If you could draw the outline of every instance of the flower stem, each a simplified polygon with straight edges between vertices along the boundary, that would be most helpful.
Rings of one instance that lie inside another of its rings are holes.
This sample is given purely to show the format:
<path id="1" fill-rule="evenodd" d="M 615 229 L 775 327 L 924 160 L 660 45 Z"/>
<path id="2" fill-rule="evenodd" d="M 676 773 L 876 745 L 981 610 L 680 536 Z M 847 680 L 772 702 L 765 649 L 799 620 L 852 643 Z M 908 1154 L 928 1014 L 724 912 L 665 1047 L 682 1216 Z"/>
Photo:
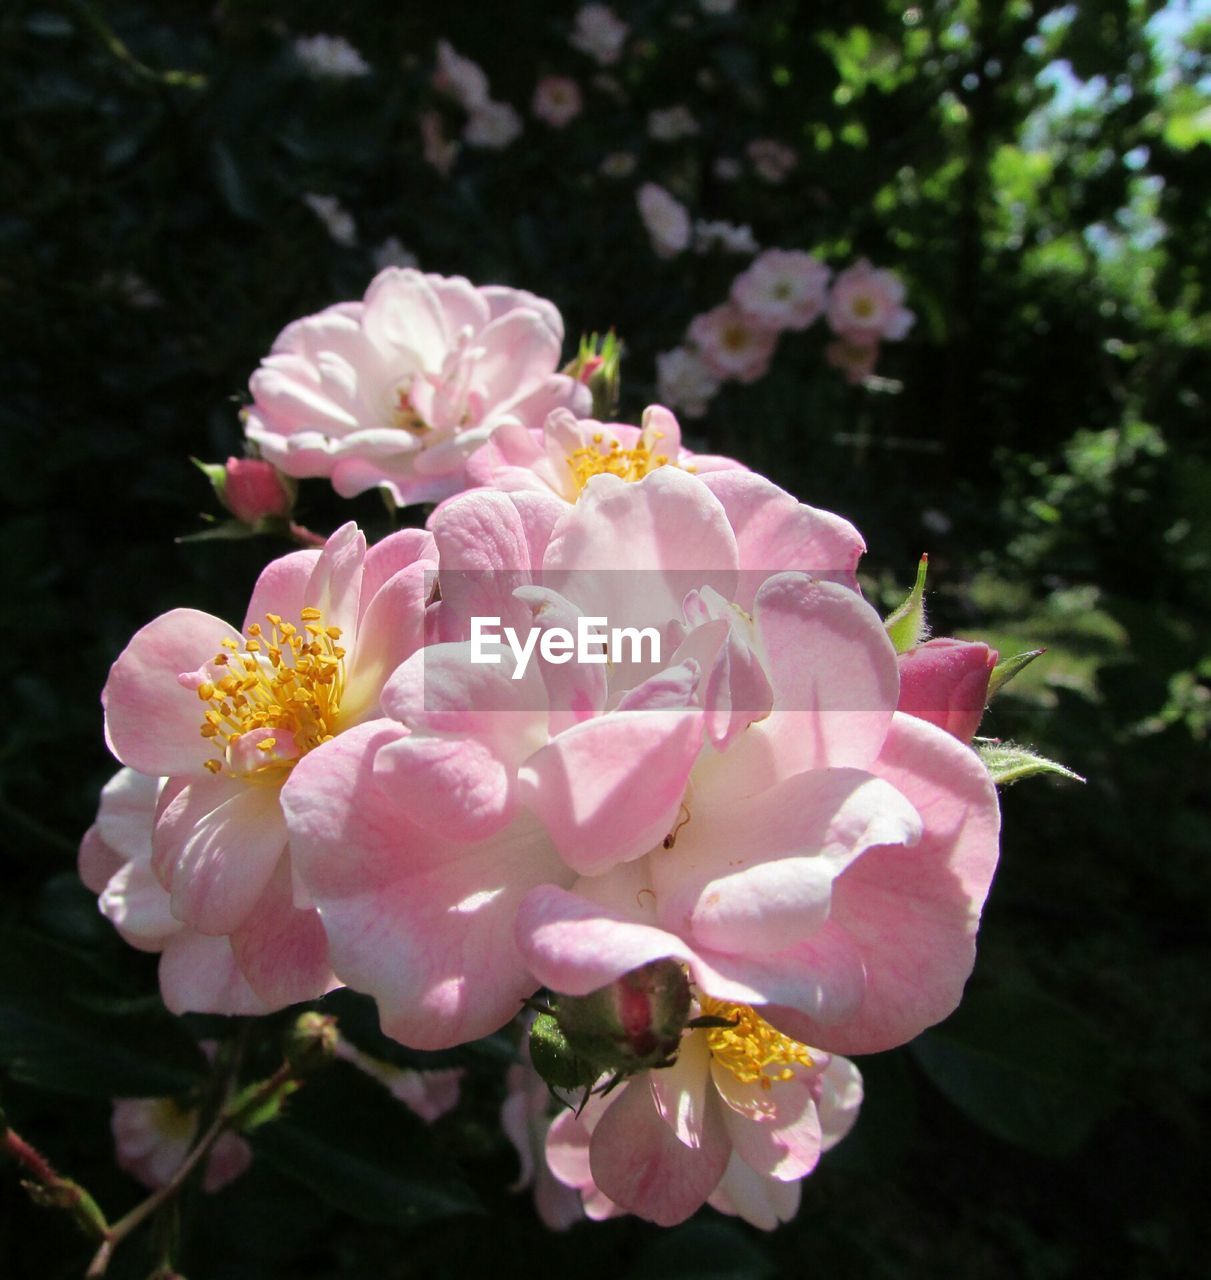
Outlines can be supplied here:
<path id="1" fill-rule="evenodd" d="M 104 1239 L 111 1230 L 104 1215 L 90 1194 L 78 1184 L 61 1176 L 41 1153 L 13 1130 L 5 1125 L 0 1144 L 7 1153 L 12 1156 L 33 1181 L 25 1183 L 35 1203 L 63 1209 L 69 1213 L 86 1234 L 95 1239 Z"/>

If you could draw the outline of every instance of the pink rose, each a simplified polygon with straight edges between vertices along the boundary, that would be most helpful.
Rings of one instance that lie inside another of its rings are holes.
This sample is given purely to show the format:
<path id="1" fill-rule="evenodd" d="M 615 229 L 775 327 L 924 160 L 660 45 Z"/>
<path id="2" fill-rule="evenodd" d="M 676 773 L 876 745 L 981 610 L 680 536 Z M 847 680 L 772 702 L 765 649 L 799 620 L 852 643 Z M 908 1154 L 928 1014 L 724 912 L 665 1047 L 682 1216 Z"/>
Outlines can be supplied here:
<path id="1" fill-rule="evenodd" d="M 691 1030 L 683 1037 L 674 1066 L 635 1075 L 606 1097 L 593 1096 L 579 1116 L 568 1110 L 554 1120 L 547 1141 L 547 1159 L 556 1178 L 579 1191 L 590 1218 L 628 1212 L 668 1227 L 685 1220 L 705 1202 L 768 1231 L 792 1216 L 799 1203 L 799 1181 L 813 1171 L 821 1154 L 841 1139 L 855 1122 L 862 1097 L 861 1077 L 852 1062 L 797 1043 L 773 1028 L 749 1007 L 702 998 L 699 1012 L 738 1021 L 737 1027 Z"/>
<path id="2" fill-rule="evenodd" d="M 768 370 L 777 342 L 777 331 L 755 319 L 733 302 L 727 302 L 695 317 L 688 328 L 688 335 L 710 369 L 722 378 L 733 378 L 745 383 L 751 383 L 764 376 Z"/>
<path id="3" fill-rule="evenodd" d="M 736 277 L 731 288 L 731 298 L 753 322 L 768 329 L 802 330 L 812 323 L 824 308 L 830 271 L 825 265 L 811 255 L 803 252 L 772 249 L 761 253 L 744 273 Z"/>
<path id="4" fill-rule="evenodd" d="M 678 255 L 689 246 L 692 235 L 691 221 L 687 208 L 660 185 L 648 181 L 639 188 L 636 199 L 640 215 L 649 236 L 653 250 L 658 257 L 666 258 Z"/>
<path id="5" fill-rule="evenodd" d="M 987 701 L 989 678 L 999 659 L 999 653 L 984 643 L 937 637 L 899 655 L 900 695 L 898 710 L 936 725 L 965 742 L 970 742 L 979 727 Z"/>
<path id="6" fill-rule="evenodd" d="M 576 418 L 568 410 L 556 410 L 549 416 L 541 434 L 513 426 L 499 427 L 489 441 L 468 460 L 467 471 L 470 483 L 505 491 L 528 489 L 552 492 L 569 503 L 577 500 L 592 476 L 605 473 L 636 481 L 660 466 L 674 466 L 694 474 L 744 467 L 730 458 L 713 455 L 697 455 L 682 447 L 680 427 L 672 412 L 660 406 L 651 406 L 644 412 L 642 428 Z"/>
<path id="7" fill-rule="evenodd" d="M 583 96 L 577 83 L 572 77 L 549 75 L 543 77 L 536 86 L 531 105 L 531 111 L 534 116 L 554 128 L 563 128 L 579 115 L 583 106 Z"/>
<path id="8" fill-rule="evenodd" d="M 245 431 L 266 459 L 291 477 L 328 476 L 339 494 L 349 497 L 378 486 L 401 504 L 438 501 L 464 487 L 464 460 L 503 422 L 539 428 L 551 409 L 563 406 L 586 414 L 591 400 L 588 390 L 558 372 L 564 325 L 555 306 L 526 292 L 501 287 L 474 287 L 464 279 L 427 275 L 413 269 L 388 268 L 374 278 L 362 302 L 341 303 L 289 325 L 251 380 L 254 403 L 245 413 Z"/>
<path id="9" fill-rule="evenodd" d="M 176 608 L 141 629 L 113 665 L 102 696 L 108 744 L 123 763 L 153 779 L 166 779 L 154 806 L 149 863 L 131 856 L 128 887 L 154 916 L 131 931 L 167 941 L 161 976 L 166 1002 L 176 1010 L 248 1011 L 223 1005 L 247 1003 L 241 982 L 215 990 L 219 972 L 164 967 L 173 953 L 176 921 L 192 944 L 200 936 L 227 960 L 227 949 L 245 983 L 267 1007 L 318 997 L 334 984 L 319 916 L 296 880 L 281 802 L 296 765 L 310 754 L 324 755 L 351 728 L 377 714 L 384 679 L 423 641 L 426 572 L 434 567 L 431 537 L 418 529 L 392 535 L 367 552 L 363 535 L 350 523 L 332 535 L 322 551 L 295 552 L 269 564 L 256 583 L 242 633 L 206 613 Z M 146 872 L 147 867 L 169 897 L 170 922 Z M 104 805 L 98 827 L 105 844 L 122 851 L 106 833 Z"/>
<path id="10" fill-rule="evenodd" d="M 875 268 L 864 258 L 836 276 L 828 301 L 828 322 L 836 333 L 853 345 L 871 345 L 883 340 L 899 340 L 905 337 L 915 321 L 915 314 L 903 306 L 905 291 L 902 281 L 891 271 Z"/>
<path id="11" fill-rule="evenodd" d="M 114 1100 L 111 1124 L 118 1166 L 150 1190 L 156 1190 L 165 1186 L 185 1161 L 197 1135 L 199 1117 L 198 1110 L 184 1107 L 172 1098 L 150 1099 L 139 1098 Z M 247 1142 L 237 1134 L 228 1132 L 219 1137 L 205 1159 L 202 1190 L 213 1194 L 241 1175 L 251 1163 L 253 1153 Z"/>

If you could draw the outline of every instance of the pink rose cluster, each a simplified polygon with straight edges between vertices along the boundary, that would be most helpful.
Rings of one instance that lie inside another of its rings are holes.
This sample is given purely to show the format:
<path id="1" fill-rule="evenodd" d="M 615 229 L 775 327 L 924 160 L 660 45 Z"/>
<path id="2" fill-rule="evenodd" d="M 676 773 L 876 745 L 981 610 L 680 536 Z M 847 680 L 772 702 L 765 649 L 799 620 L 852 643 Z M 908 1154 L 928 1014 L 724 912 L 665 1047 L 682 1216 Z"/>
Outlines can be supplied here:
<path id="1" fill-rule="evenodd" d="M 767 375 L 780 335 L 805 330 L 822 314 L 837 337 L 826 349 L 826 359 L 853 383 L 860 383 L 874 371 L 881 341 L 903 339 L 916 319 L 903 304 L 904 284 L 891 271 L 875 269 L 864 259 L 835 276 L 823 262 L 805 251 L 773 248 L 760 253 L 733 281 L 728 300 L 693 318 L 687 332 L 688 345 L 659 358 L 658 378 L 663 396 L 674 406 L 698 416 L 725 380 L 752 383 Z"/>
<path id="2" fill-rule="evenodd" d="M 995 656 L 933 644 L 902 656 L 856 582 L 863 538 L 843 517 L 809 506 L 734 460 L 688 451 L 672 411 L 652 405 L 637 426 L 591 419 L 586 386 L 558 371 L 562 323 L 552 304 L 520 291 L 389 268 L 364 296 L 289 325 L 255 375 L 244 427 L 264 458 L 290 476 L 326 476 L 344 496 L 378 486 L 400 504 L 440 501 L 424 528 L 403 529 L 372 545 L 353 523 L 264 567 L 238 626 L 184 606 L 148 622 L 115 660 L 103 693 L 107 742 L 122 765 L 81 848 L 80 873 L 130 944 L 159 954 L 162 995 L 171 1010 L 259 1015 L 346 985 L 376 999 L 384 1032 L 416 1050 L 446 1049 L 496 1032 L 542 987 L 573 1000 L 658 960 L 673 962 L 690 986 L 695 1013 L 670 1066 L 645 1068 L 552 1122 L 529 1070 L 515 1069 L 505 1123 L 552 1224 L 626 1212 L 669 1225 L 707 1204 L 769 1229 L 795 1212 L 800 1181 L 854 1122 L 863 1086 L 847 1056 L 899 1046 L 952 1012 L 972 968 L 977 925 L 998 857 L 999 806 L 989 773 L 969 745 Z M 801 330 L 825 307 L 826 270 L 802 253 L 760 258 L 735 284 L 736 313 Z M 597 658 L 558 661 L 557 639 L 601 619 L 657 643 Z M 456 1096 L 457 1081 L 407 1081 L 361 1063 L 407 1102 L 436 1115 Z M 484 646 L 485 619 L 510 640 Z"/>

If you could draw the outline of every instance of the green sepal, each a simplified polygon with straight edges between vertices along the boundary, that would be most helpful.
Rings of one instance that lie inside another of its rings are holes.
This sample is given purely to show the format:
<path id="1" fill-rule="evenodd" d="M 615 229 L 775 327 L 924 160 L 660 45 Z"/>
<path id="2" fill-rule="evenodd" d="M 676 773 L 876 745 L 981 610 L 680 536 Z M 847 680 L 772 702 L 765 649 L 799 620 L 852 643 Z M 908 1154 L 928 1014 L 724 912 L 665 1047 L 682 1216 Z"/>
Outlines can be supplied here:
<path id="1" fill-rule="evenodd" d="M 203 519 L 210 522 L 209 527 L 194 533 L 177 536 L 174 541 L 179 544 L 199 542 L 229 540 L 243 540 L 267 535 L 287 538 L 291 537 L 290 522 L 282 517 L 265 517 L 250 525 L 235 518 L 218 522 L 214 516 L 202 515 Z"/>
<path id="2" fill-rule="evenodd" d="M 1061 764 L 1015 744 L 983 740 L 976 740 L 975 749 L 997 786 L 1008 786 L 1025 778 L 1040 774 L 1053 774 L 1083 783 L 1085 778 Z"/>
<path id="3" fill-rule="evenodd" d="M 1033 650 L 1026 651 L 1000 661 L 994 668 L 990 676 L 987 694 L 988 701 L 992 699 L 1004 686 L 1036 659 L 1046 652 L 1045 647 Z"/>
<path id="4" fill-rule="evenodd" d="M 301 1082 L 293 1077 L 286 1077 L 274 1086 L 273 1080 L 263 1080 L 252 1083 L 239 1092 L 227 1105 L 226 1113 L 230 1127 L 240 1132 L 249 1132 L 280 1117 L 288 1097 L 300 1088 Z"/>
<path id="5" fill-rule="evenodd" d="M 590 1088 L 599 1076 L 597 1069 L 573 1050 L 554 1015 L 550 1013 L 540 1013 L 535 1018 L 530 1030 L 529 1045 L 531 1061 L 535 1069 L 550 1088 L 567 1091 Z"/>
<path id="6" fill-rule="evenodd" d="M 924 593 L 928 564 L 928 554 L 923 554 L 919 561 L 915 583 L 907 597 L 884 621 L 885 629 L 897 653 L 905 653 L 919 645 L 928 635 Z"/>

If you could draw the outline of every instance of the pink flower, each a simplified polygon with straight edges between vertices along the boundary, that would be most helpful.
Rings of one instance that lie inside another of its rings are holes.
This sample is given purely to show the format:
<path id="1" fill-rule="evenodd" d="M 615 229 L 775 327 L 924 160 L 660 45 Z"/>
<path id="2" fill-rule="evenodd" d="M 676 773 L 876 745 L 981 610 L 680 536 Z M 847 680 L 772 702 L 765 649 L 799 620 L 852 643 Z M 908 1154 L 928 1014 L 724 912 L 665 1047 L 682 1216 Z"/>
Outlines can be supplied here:
<path id="1" fill-rule="evenodd" d="M 670 351 L 658 354 L 656 358 L 658 395 L 662 403 L 681 411 L 686 418 L 696 419 L 704 416 L 711 401 L 720 389 L 721 381 L 697 353 L 684 347 L 677 347 Z"/>
<path id="2" fill-rule="evenodd" d="M 545 1156 L 546 1137 L 553 1120 L 552 1108 L 556 1105 L 546 1084 L 530 1065 L 518 1063 L 509 1067 L 506 1077 L 507 1094 L 500 1113 L 502 1128 L 517 1152 L 520 1165 L 519 1177 L 509 1190 L 520 1191 L 532 1186 L 536 1211 L 543 1223 L 552 1230 L 565 1230 L 585 1217 L 579 1194 L 552 1175 Z"/>
<path id="3" fill-rule="evenodd" d="M 802 330 L 809 326 L 824 309 L 830 272 L 824 264 L 806 252 L 771 249 L 760 254 L 745 272 L 736 277 L 731 288 L 731 298 L 752 321 L 768 329 Z"/>
<path id="4" fill-rule="evenodd" d="M 569 76 L 547 75 L 538 81 L 531 104 L 531 111 L 534 116 L 554 128 L 563 128 L 582 112 L 583 99 L 579 84 Z"/>
<path id="5" fill-rule="evenodd" d="M 489 82 L 486 74 L 480 66 L 472 60 L 458 54 L 445 39 L 437 41 L 437 63 L 432 79 L 434 88 L 450 97 L 470 114 L 489 102 Z"/>
<path id="6" fill-rule="evenodd" d="M 114 1101 L 111 1123 L 118 1166 L 148 1188 L 154 1191 L 166 1185 L 184 1162 L 197 1136 L 199 1116 L 196 1109 L 185 1108 L 171 1098 L 154 1099 L 118 1099 Z M 202 1188 L 206 1193 L 216 1192 L 242 1174 L 251 1163 L 252 1152 L 247 1142 L 237 1134 L 228 1132 L 219 1137 L 206 1157 Z"/>
<path id="7" fill-rule="evenodd" d="M 989 678 L 999 659 L 999 653 L 984 643 L 937 637 L 899 655 L 900 677 L 899 710 L 939 726 L 962 741 L 969 742 L 978 730 L 988 698 Z"/>
<path id="8" fill-rule="evenodd" d="M 820 1156 L 846 1134 L 855 1122 L 862 1097 L 861 1078 L 854 1064 L 793 1041 L 762 1020 L 749 1006 L 700 998 L 701 1012 L 737 1021 L 736 1027 L 692 1030 L 683 1037 L 675 1066 L 634 1076 L 607 1097 L 593 1096 L 579 1117 L 569 1110 L 554 1120 L 547 1142 L 547 1158 L 556 1177 L 580 1191 L 589 1217 L 607 1217 L 606 1209 L 632 1213 L 667 1227 L 685 1220 L 706 1201 L 767 1231 L 791 1217 L 798 1205 L 798 1182 L 813 1171 Z"/>
<path id="9" fill-rule="evenodd" d="M 678 104 L 667 108 L 650 111 L 648 117 L 648 133 L 651 138 L 658 141 L 675 141 L 681 138 L 698 135 L 700 128 L 699 123 L 685 104 Z"/>
<path id="10" fill-rule="evenodd" d="M 464 1069 L 455 1068 L 419 1071 L 397 1066 L 364 1053 L 343 1036 L 337 1039 L 336 1055 L 365 1073 L 382 1085 L 420 1119 L 430 1125 L 455 1108 L 459 1100 Z"/>
<path id="11" fill-rule="evenodd" d="M 281 799 L 296 765 L 309 754 L 324 756 L 345 731 L 378 713 L 379 692 L 391 671 L 423 641 L 425 572 L 434 567 L 431 536 L 415 529 L 390 536 L 367 553 L 364 536 L 350 523 L 331 536 L 323 551 L 298 551 L 269 564 L 256 583 L 242 634 L 214 616 L 176 608 L 141 629 L 113 665 L 103 694 L 108 744 L 123 763 L 143 774 L 166 779 L 155 808 L 149 869 L 170 896 L 170 915 L 225 956 L 227 946 L 249 988 L 269 1007 L 319 996 L 333 984 L 321 920 L 295 877 Z M 170 936 L 161 969 L 166 999 L 174 1009 L 222 1009 L 225 998 L 239 1004 L 242 987 L 216 992 L 212 973 L 164 971 L 175 940 Z M 129 876 L 145 880 L 142 863 L 131 857 Z"/>
<path id="12" fill-rule="evenodd" d="M 159 982 L 165 1003 L 175 1014 L 189 1011 L 251 1015 L 269 1013 L 271 1006 L 252 989 L 239 966 L 229 937 L 206 935 L 186 926 L 171 913 L 169 893 L 152 869 L 152 837 L 160 794 L 165 780 L 122 769 L 103 787 L 97 821 L 86 834 L 79 849 L 78 874 L 87 887 L 99 895 L 98 906 L 128 944 L 140 950 L 160 953 Z"/>
<path id="13" fill-rule="evenodd" d="M 754 139 L 747 144 L 746 153 L 755 173 L 766 182 L 775 185 L 781 184 L 798 165 L 798 157 L 794 150 L 784 144 L 772 139 Z"/>
<path id="14" fill-rule="evenodd" d="M 605 473 L 636 481 L 660 466 L 675 466 L 692 473 L 744 468 L 734 460 L 712 455 L 696 455 L 681 446 L 681 429 L 672 412 L 660 406 L 651 406 L 644 412 L 642 427 L 577 419 L 568 410 L 556 410 L 548 417 L 541 434 L 516 426 L 499 427 L 487 444 L 468 460 L 468 477 L 473 483 L 505 491 L 529 489 L 553 493 L 568 502 L 576 502 L 591 477 Z"/>
<path id="15" fill-rule="evenodd" d="M 291 477 L 328 476 L 339 494 L 349 497 L 378 486 L 402 505 L 440 500 L 464 487 L 464 459 L 504 421 L 539 428 L 551 409 L 564 406 L 587 413 L 590 392 L 557 372 L 563 335 L 562 319 L 552 304 L 525 292 L 497 286 L 475 287 L 464 279 L 427 275 L 411 269 L 388 268 L 374 278 L 362 302 L 342 303 L 287 326 L 250 382 L 255 403 L 245 413 L 245 431 L 267 460 Z"/>
<path id="16" fill-rule="evenodd" d="M 442 1047 L 498 1027 L 537 984 L 581 996 L 652 960 L 670 956 L 688 965 L 700 990 L 749 1006 L 794 1039 L 837 1052 L 872 1052 L 905 1041 L 955 1008 L 973 961 L 976 923 L 996 863 L 999 817 L 994 786 L 976 756 L 937 727 L 895 712 L 899 694 L 897 658 L 878 615 L 856 593 L 854 571 L 863 543 L 846 521 L 803 506 L 761 477 L 739 470 L 692 476 L 666 465 L 631 483 L 610 473 L 592 476 L 574 506 L 547 492 L 472 491 L 445 505 L 432 519 L 441 565 L 433 644 L 404 662 L 383 691 L 385 719 L 344 736 L 322 761 L 302 760 L 284 799 L 301 880 L 323 913 L 338 976 L 377 997 L 387 1033 L 423 1048 Z M 511 657 L 493 666 L 472 661 L 471 618 L 496 617 L 524 633 L 573 624 L 579 616 L 605 616 L 614 627 L 654 628 L 672 652 L 600 665 L 532 663 L 518 681 Z"/>
<path id="17" fill-rule="evenodd" d="M 629 25 L 620 20 L 606 4 L 591 3 L 582 6 L 577 12 L 569 43 L 602 66 L 615 64 L 619 61 L 629 29 Z"/>
<path id="18" fill-rule="evenodd" d="M 915 315 L 902 305 L 905 294 L 904 285 L 892 271 L 874 268 L 867 259 L 862 259 L 836 276 L 828 301 L 828 321 L 833 330 L 848 342 L 855 345 L 870 345 L 882 340 L 898 340 L 904 338 L 915 321 Z"/>
<path id="19" fill-rule="evenodd" d="M 745 383 L 751 383 L 762 377 L 768 370 L 777 341 L 777 331 L 758 323 L 733 302 L 727 302 L 695 317 L 688 330 L 688 335 L 707 365 L 721 378 L 733 378 Z"/>
<path id="20" fill-rule="evenodd" d="M 225 467 L 224 499 L 229 509 L 237 519 L 251 525 L 264 518 L 283 517 L 289 514 L 293 505 L 293 496 L 286 487 L 277 471 L 269 463 L 256 459 L 228 457 Z"/>
<path id="21" fill-rule="evenodd" d="M 659 257 L 668 258 L 683 252 L 689 245 L 692 233 L 690 217 L 686 207 L 674 198 L 668 191 L 656 184 L 649 182 L 639 188 L 636 199 L 641 218 L 647 231 L 654 251 Z"/>
<path id="22" fill-rule="evenodd" d="M 844 339 L 838 339 L 827 344 L 825 351 L 825 357 L 828 364 L 840 370 L 851 385 L 859 385 L 872 375 L 877 363 L 880 349 L 878 342 L 857 343 Z"/>

